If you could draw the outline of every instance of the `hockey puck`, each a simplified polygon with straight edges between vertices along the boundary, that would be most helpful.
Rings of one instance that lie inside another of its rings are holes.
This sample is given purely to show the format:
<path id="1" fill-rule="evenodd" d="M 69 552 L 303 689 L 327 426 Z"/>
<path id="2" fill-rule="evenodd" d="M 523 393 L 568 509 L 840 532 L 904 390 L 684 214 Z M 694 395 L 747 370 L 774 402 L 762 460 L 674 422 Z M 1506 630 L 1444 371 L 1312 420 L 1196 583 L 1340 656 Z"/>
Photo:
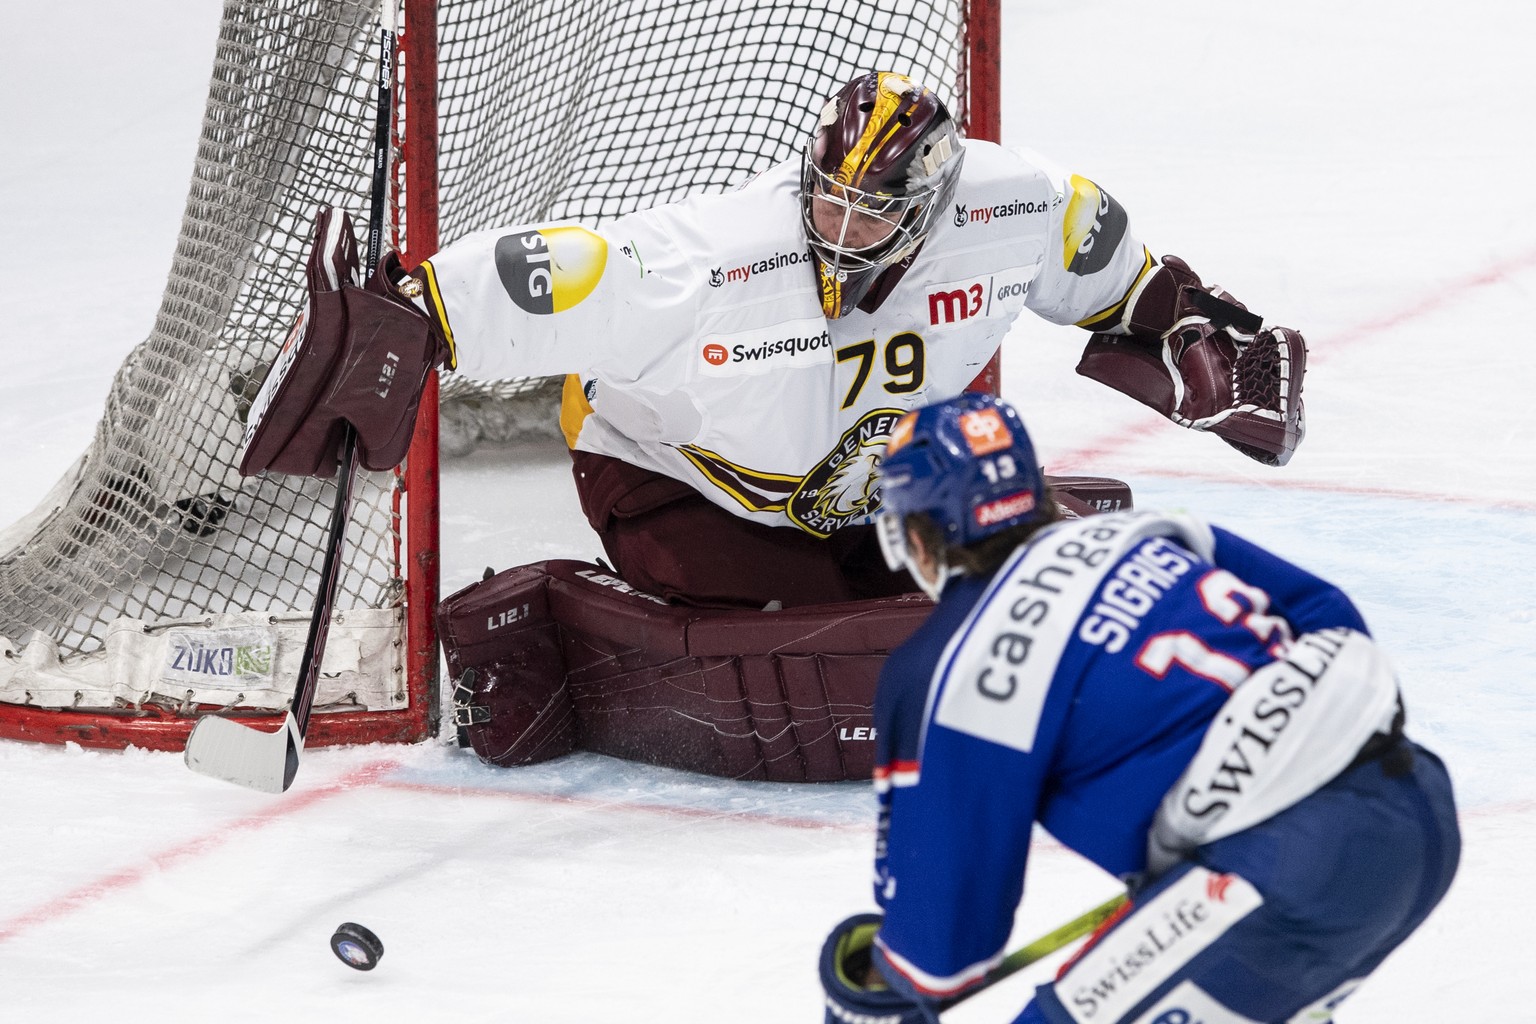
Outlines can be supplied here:
<path id="1" fill-rule="evenodd" d="M 348 922 L 338 926 L 330 941 L 331 947 L 339 959 L 350 967 L 362 971 L 373 970 L 384 952 L 382 943 L 374 933 L 359 924 Z"/>

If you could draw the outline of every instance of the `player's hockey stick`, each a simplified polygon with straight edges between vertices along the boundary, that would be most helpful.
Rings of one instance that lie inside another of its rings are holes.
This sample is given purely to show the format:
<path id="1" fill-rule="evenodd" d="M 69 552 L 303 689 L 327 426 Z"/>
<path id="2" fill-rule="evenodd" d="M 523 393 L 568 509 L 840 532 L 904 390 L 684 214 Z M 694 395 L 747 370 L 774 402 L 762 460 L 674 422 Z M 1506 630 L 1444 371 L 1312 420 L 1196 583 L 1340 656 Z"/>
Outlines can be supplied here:
<path id="1" fill-rule="evenodd" d="M 191 770 L 265 792 L 282 793 L 290 787 L 298 770 L 312 710 L 335 597 L 358 462 L 356 436 L 350 424 L 345 423 L 340 466 L 321 581 L 301 661 L 295 691 L 283 723 L 276 732 L 266 733 L 216 715 L 203 716 L 188 736 L 184 760 Z M 398 0 L 382 0 L 380 13 L 379 68 L 370 213 L 365 262 L 367 278 L 375 272 L 382 250 L 385 202 L 388 179 Z"/>
<path id="2" fill-rule="evenodd" d="M 1060 950 L 1072 942 L 1091 933 L 1121 910 L 1128 900 L 1128 896 L 1122 893 L 1087 911 L 1083 914 L 1011 953 L 988 973 L 978 985 L 940 1003 L 939 1010 L 945 1011 Z"/>

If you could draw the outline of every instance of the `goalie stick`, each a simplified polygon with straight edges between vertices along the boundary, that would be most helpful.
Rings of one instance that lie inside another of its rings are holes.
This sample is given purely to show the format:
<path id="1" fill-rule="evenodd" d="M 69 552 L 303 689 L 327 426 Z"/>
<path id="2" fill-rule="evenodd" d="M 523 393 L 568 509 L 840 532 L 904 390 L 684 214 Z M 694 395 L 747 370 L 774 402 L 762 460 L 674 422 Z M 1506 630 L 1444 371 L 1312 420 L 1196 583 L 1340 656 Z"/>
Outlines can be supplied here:
<path id="1" fill-rule="evenodd" d="M 188 737 L 184 755 L 186 765 L 196 772 L 264 792 L 283 793 L 291 786 L 299 767 L 313 705 L 337 587 L 358 459 L 356 433 L 350 424 L 345 424 L 340 468 L 320 584 L 293 695 L 282 725 L 276 732 L 262 732 L 225 717 L 210 714 L 200 719 Z M 382 0 L 380 14 L 379 67 L 370 212 L 365 258 L 365 280 L 375 274 L 382 251 L 386 189 L 388 175 L 398 0 Z"/>

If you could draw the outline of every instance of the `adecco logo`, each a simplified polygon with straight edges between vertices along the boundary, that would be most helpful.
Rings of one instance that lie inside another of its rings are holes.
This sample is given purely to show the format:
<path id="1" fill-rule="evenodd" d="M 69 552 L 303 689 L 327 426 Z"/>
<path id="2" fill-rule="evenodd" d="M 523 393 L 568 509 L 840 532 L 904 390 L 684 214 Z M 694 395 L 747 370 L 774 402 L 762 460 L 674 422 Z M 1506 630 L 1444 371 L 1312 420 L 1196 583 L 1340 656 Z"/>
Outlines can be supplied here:
<path id="1" fill-rule="evenodd" d="M 516 306 L 537 316 L 557 313 L 577 305 L 592 293 L 603 274 L 607 258 L 607 241 L 581 227 L 562 226 L 503 236 L 496 242 L 494 260 L 503 287 Z"/>
<path id="2" fill-rule="evenodd" d="M 703 347 L 703 357 L 706 362 L 716 366 L 724 364 L 730 356 L 725 346 L 715 343 L 710 343 Z"/>

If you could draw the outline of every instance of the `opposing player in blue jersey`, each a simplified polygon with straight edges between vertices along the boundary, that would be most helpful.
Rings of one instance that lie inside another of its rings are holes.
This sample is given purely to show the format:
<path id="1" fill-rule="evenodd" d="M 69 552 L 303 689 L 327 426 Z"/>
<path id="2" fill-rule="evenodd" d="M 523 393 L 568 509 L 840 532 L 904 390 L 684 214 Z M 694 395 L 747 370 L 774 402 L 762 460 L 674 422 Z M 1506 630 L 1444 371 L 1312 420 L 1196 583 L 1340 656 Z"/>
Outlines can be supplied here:
<path id="1" fill-rule="evenodd" d="M 887 661 L 876 698 L 878 823 L 875 896 L 884 914 L 851 917 L 830 936 L 821 956 L 829 1021 L 931 1021 L 943 1003 L 981 981 L 1001 958 L 1019 902 L 1033 824 L 1130 885 L 1129 908 L 1023 1009 L 1015 1024 L 1244 1024 L 1322 1020 L 1423 921 L 1451 884 L 1461 847 L 1449 779 L 1438 757 L 1404 737 L 1398 684 L 1355 607 L 1340 590 L 1233 534 L 1187 517 L 1128 512 L 1059 522 L 1019 415 L 1001 400 L 971 395 L 908 413 L 894 430 L 883 465 L 881 537 L 893 566 L 902 564 L 939 602 L 930 620 Z"/>

